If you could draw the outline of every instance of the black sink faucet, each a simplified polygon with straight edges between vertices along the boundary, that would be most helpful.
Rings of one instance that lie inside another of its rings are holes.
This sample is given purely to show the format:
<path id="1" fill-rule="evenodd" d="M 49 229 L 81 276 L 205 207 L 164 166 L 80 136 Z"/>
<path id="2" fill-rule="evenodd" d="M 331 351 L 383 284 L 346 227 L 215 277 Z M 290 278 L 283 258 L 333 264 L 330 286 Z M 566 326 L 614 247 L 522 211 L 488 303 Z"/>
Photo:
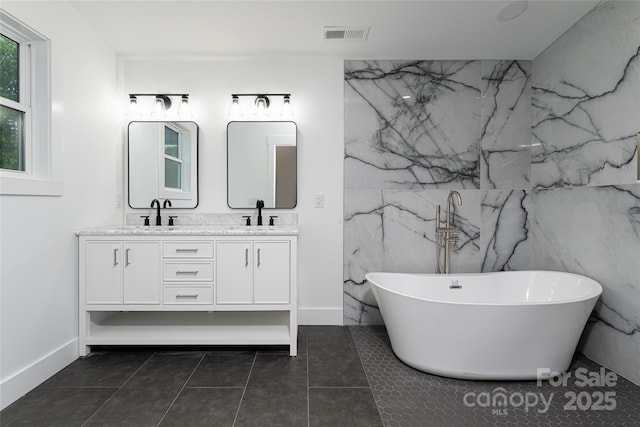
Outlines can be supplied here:
<path id="1" fill-rule="evenodd" d="M 163 203 L 163 209 L 167 208 L 168 207 L 172 207 L 172 204 L 170 200 L 169 199 L 165 199 Z"/>
<path id="2" fill-rule="evenodd" d="M 257 200 L 256 207 L 258 209 L 257 224 L 259 226 L 263 225 L 262 224 L 262 208 L 264 208 L 264 201 L 262 200 Z"/>
<path id="3" fill-rule="evenodd" d="M 161 225 L 161 213 L 160 209 L 161 209 L 160 203 L 157 199 L 153 199 L 151 203 L 151 208 L 157 207 L 156 224 L 154 225 L 159 226 Z"/>

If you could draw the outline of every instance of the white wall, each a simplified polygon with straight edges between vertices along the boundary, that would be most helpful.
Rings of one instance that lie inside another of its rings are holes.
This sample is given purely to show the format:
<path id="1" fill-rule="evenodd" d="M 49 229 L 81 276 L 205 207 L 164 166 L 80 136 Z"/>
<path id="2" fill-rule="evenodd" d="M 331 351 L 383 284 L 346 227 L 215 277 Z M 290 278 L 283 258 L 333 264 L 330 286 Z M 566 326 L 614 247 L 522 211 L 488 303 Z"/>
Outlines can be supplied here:
<path id="1" fill-rule="evenodd" d="M 298 127 L 298 204 L 294 211 L 298 214 L 300 232 L 299 241 L 299 316 L 301 324 L 342 324 L 342 258 L 343 154 L 343 61 L 335 59 L 290 58 L 286 59 L 245 59 L 155 60 L 127 58 L 122 61 L 122 77 L 127 93 L 189 93 L 195 120 L 200 127 L 200 203 L 196 210 L 183 212 L 235 212 L 240 216 L 254 211 L 232 210 L 227 207 L 226 186 L 226 128 L 232 93 L 291 93 L 296 115 L 294 119 Z M 314 193 L 324 193 L 325 208 L 314 208 L 313 198 Z"/>
<path id="2" fill-rule="evenodd" d="M 114 108 L 116 85 L 116 58 L 114 52 L 101 41 L 74 8 L 67 3 L 2 1 L 2 7 L 9 13 L 51 40 L 52 74 L 52 138 L 63 149 L 60 156 L 64 191 L 62 197 L 17 196 L 0 196 L 0 380 L 0 406 L 4 407 L 69 363 L 77 357 L 77 239 L 73 232 L 81 228 L 112 223 L 119 218 L 113 195 L 119 190 L 116 164 L 122 148 L 122 130 L 115 119 L 120 114 Z"/>

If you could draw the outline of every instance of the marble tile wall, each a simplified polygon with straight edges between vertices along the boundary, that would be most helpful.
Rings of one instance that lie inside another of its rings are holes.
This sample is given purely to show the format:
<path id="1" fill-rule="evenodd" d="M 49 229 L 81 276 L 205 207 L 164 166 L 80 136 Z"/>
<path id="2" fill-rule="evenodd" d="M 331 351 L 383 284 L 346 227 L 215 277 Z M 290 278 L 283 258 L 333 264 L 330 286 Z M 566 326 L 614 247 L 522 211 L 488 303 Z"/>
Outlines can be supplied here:
<path id="1" fill-rule="evenodd" d="M 531 63 L 526 61 L 345 61 L 345 86 L 344 315 L 347 324 L 370 324 L 383 323 L 364 275 L 368 272 L 380 270 L 425 273 L 436 272 L 435 223 L 436 204 L 441 204 L 443 215 L 449 190 L 456 189 L 462 196 L 464 205 L 454 208 L 454 220 L 461 228 L 452 266 L 455 272 L 469 272 L 517 269 L 529 263 L 529 204 Z"/>
<path id="2" fill-rule="evenodd" d="M 587 356 L 640 385 L 640 184 L 637 180 L 637 149 L 636 136 L 640 129 L 640 2 L 615 1 L 603 3 L 582 19 L 533 61 L 532 158 L 531 170 L 533 215 L 531 231 L 533 251 L 530 268 L 569 271 L 597 279 L 604 289 L 591 321 L 582 338 L 580 349 Z"/>
<path id="3" fill-rule="evenodd" d="M 635 183 L 637 178 L 637 150 L 636 135 L 639 129 L 640 81 L 640 4 L 635 1 L 616 1 L 604 3 L 583 18 L 534 60 L 532 115 L 532 162 L 531 173 L 533 189 L 539 189 L 581 185 L 602 185 Z"/>

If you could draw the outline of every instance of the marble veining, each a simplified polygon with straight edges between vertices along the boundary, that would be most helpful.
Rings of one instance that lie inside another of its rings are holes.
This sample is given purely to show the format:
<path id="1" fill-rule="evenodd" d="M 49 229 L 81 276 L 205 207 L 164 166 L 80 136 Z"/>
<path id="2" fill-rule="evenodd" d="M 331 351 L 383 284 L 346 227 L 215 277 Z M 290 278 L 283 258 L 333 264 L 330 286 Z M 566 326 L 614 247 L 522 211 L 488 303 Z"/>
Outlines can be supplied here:
<path id="1" fill-rule="evenodd" d="M 482 85 L 481 118 L 481 161 L 480 168 L 482 189 L 526 189 L 530 188 L 529 176 L 531 159 L 530 146 L 531 135 L 530 126 L 531 104 L 531 71 L 532 65 L 530 61 L 481 61 Z"/>
<path id="2" fill-rule="evenodd" d="M 636 181 L 637 161 L 636 135 L 640 130 L 638 115 L 640 108 L 640 27 L 640 2 L 615 1 L 604 3 L 586 16 L 534 60 L 532 143 L 532 186 L 537 189 L 581 185 L 629 184 Z"/>
<path id="3" fill-rule="evenodd" d="M 640 245 L 640 183 L 622 186 L 581 187 L 536 191 L 532 195 L 534 210 L 532 225 L 533 247 L 532 268 L 573 272 L 593 278 L 603 285 L 604 291 L 593 313 L 593 320 L 584 336 L 582 345 L 584 353 L 595 360 L 613 367 L 620 373 L 635 382 L 640 384 L 640 360 L 637 356 L 640 351 L 640 265 L 639 261 Z"/>
<path id="4" fill-rule="evenodd" d="M 415 189 L 436 188 L 479 188 L 479 120 L 480 98 L 480 61 L 429 61 L 345 61 L 345 188 Z"/>
<path id="5" fill-rule="evenodd" d="M 432 273 L 436 272 L 435 225 L 436 204 L 442 204 L 443 216 L 448 190 L 345 190 L 344 252 L 345 259 L 344 272 L 344 287 L 345 299 L 344 312 L 345 322 L 351 324 L 378 324 L 382 322 L 373 295 L 363 275 L 372 271 L 390 271 L 420 273 Z M 460 242 L 453 248 L 454 258 L 452 265 L 456 272 L 476 272 L 480 267 L 480 192 L 473 190 L 460 190 L 463 200 L 462 207 L 455 206 L 454 224 L 460 227 L 458 235 Z"/>
<path id="6" fill-rule="evenodd" d="M 530 224 L 531 200 L 529 193 L 523 190 L 485 190 L 483 194 L 481 205 L 482 224 L 481 243 L 481 251 L 483 255 L 481 271 L 486 272 L 516 270 L 523 270 L 528 268 L 530 264 L 531 248 Z"/>

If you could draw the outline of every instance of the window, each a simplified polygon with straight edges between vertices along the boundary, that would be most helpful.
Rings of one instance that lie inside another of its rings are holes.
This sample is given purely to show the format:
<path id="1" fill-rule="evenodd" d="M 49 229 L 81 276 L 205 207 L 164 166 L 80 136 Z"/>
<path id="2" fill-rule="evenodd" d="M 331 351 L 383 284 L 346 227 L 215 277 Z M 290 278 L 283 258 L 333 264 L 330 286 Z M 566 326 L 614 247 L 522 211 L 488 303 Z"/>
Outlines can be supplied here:
<path id="1" fill-rule="evenodd" d="M 27 26 L 0 9 L 0 194 L 39 195 L 62 195 L 62 184 L 53 180 L 53 163 L 50 130 L 51 115 L 50 88 L 50 44 L 48 40 Z"/>
<path id="2" fill-rule="evenodd" d="M 164 159 L 165 177 L 164 184 L 165 188 L 170 189 L 182 190 L 182 162 L 180 152 L 181 145 L 180 142 L 181 136 L 179 132 L 165 125 L 164 152 Z"/>
<path id="3" fill-rule="evenodd" d="M 196 154 L 193 147 L 191 131 L 183 124 L 179 122 L 161 122 L 161 126 L 159 130 L 159 149 L 160 159 L 158 181 L 159 197 L 175 200 L 184 200 L 192 198 L 193 194 L 191 182 L 195 182 L 193 174 L 198 172 L 192 165 Z"/>
<path id="4" fill-rule="evenodd" d="M 25 131 L 30 128 L 30 110 L 27 91 L 29 74 L 24 71 L 28 68 L 28 45 L 12 39 L 6 34 L 0 34 L 0 169 L 15 171 L 25 171 L 26 145 Z"/>

